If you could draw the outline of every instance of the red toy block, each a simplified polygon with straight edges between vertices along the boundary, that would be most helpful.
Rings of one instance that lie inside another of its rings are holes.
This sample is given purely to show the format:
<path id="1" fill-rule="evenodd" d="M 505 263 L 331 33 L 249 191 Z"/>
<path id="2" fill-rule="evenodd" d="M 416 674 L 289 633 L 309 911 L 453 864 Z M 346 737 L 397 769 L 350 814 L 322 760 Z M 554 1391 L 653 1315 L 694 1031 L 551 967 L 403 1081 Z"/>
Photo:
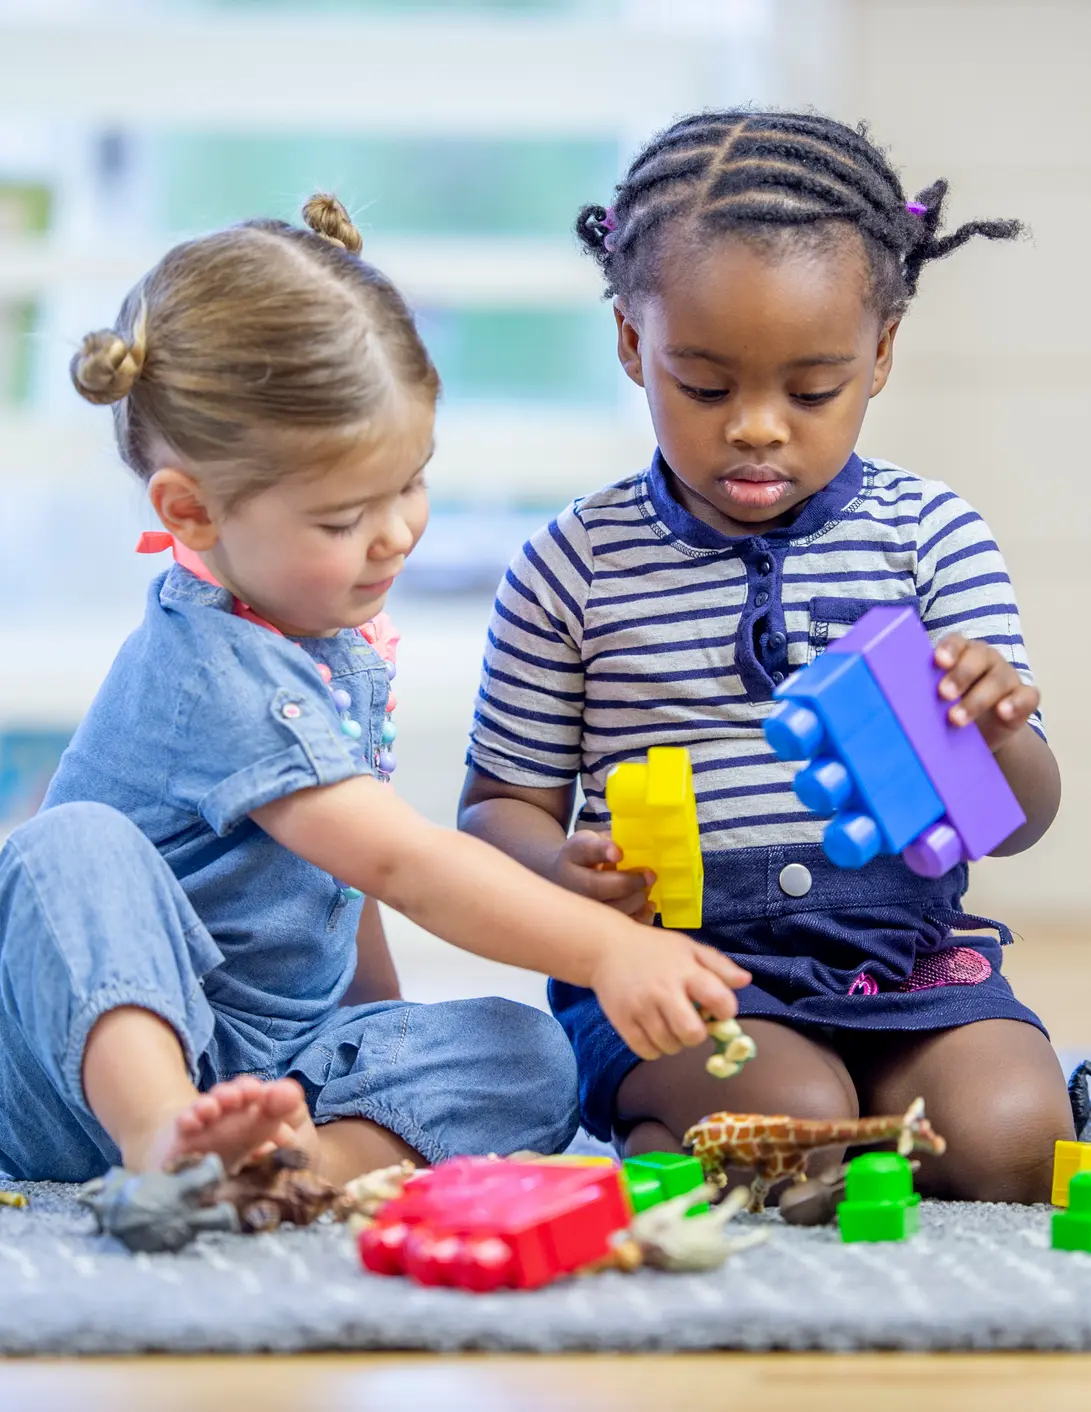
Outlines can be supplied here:
<path id="1" fill-rule="evenodd" d="M 628 1227 L 633 1213 L 618 1168 L 562 1166 L 478 1158 L 459 1158 L 410 1179 L 402 1195 L 380 1208 L 374 1225 L 362 1231 L 357 1242 L 363 1265 L 376 1274 L 404 1274 L 422 1284 L 443 1285 L 482 1292 L 500 1287 L 533 1289 L 610 1255 L 612 1236 Z"/>

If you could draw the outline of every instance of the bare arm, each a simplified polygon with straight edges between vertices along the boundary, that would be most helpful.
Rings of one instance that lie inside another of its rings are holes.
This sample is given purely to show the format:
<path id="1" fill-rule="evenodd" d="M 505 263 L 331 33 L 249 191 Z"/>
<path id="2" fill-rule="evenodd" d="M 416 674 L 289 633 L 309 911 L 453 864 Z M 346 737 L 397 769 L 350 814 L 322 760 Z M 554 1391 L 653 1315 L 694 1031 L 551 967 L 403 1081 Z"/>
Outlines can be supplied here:
<path id="1" fill-rule="evenodd" d="M 615 910 L 649 923 L 655 913 L 648 903 L 648 889 L 655 876 L 649 873 L 618 871 L 623 862 L 622 854 L 606 833 L 585 829 L 569 837 L 567 832 L 574 804 L 575 784 L 548 788 L 531 788 L 508 784 L 483 775 L 471 766 L 467 773 L 459 813 L 459 828 L 497 847 L 533 871 L 566 889 L 608 904 Z"/>
<path id="2" fill-rule="evenodd" d="M 1058 765 L 1049 747 L 1027 722 L 1041 700 L 1037 688 L 1022 681 L 1013 666 L 991 645 L 953 633 L 938 644 L 935 661 L 948 672 L 939 685 L 940 695 L 953 703 L 948 718 L 958 727 L 975 721 L 1027 817 L 1025 824 L 994 850 L 994 856 L 1009 856 L 1028 849 L 1047 832 L 1059 808 L 1061 787 Z"/>
<path id="3" fill-rule="evenodd" d="M 1061 797 L 1061 781 L 1057 762 L 1048 744 L 1027 724 L 996 751 L 995 758 L 1027 817 L 1027 822 L 996 849 L 992 856 L 1009 856 L 1027 850 L 1044 835 L 1051 825 L 1058 811 Z"/>
<path id="4" fill-rule="evenodd" d="M 729 987 L 745 984 L 749 977 L 725 957 L 679 933 L 645 929 L 609 909 L 554 886 L 477 839 L 429 824 L 389 789 L 371 777 L 361 776 L 331 786 L 300 791 L 253 812 L 254 820 L 283 846 L 411 918 L 424 928 L 469 951 L 594 989 L 611 1021 L 638 1055 L 649 1058 L 700 1042 L 706 1034 L 693 1006 L 700 1005 L 718 1017 L 730 1018 L 737 1008 Z"/>
<path id="5" fill-rule="evenodd" d="M 357 932 L 357 968 L 352 982 L 341 1003 L 346 1005 L 369 1004 L 384 1000 L 401 999 L 399 980 L 389 948 L 378 903 L 373 897 L 367 897 L 364 903 Z"/>

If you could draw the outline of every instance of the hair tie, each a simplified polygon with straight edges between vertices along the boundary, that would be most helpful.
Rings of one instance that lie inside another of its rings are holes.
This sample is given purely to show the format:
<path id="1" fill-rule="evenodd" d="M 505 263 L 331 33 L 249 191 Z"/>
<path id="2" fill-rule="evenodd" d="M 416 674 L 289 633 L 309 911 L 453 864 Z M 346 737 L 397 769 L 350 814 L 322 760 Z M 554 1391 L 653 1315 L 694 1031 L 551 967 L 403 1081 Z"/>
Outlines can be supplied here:
<path id="1" fill-rule="evenodd" d="M 611 206 L 604 211 L 603 223 L 607 233 L 604 238 L 603 243 L 604 249 L 608 252 L 614 251 L 614 233 L 617 229 L 617 221 L 615 209 Z"/>
<path id="2" fill-rule="evenodd" d="M 921 216 L 928 213 L 928 206 L 915 201 L 906 202 L 905 208 L 909 214 L 916 216 Z"/>

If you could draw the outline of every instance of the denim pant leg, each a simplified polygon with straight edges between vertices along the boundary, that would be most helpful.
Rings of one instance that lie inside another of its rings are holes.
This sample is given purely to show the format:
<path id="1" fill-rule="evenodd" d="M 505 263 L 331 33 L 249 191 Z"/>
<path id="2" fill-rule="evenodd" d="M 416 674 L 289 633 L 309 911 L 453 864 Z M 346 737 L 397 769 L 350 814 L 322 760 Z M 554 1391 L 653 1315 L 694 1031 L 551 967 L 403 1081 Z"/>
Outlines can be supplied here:
<path id="1" fill-rule="evenodd" d="M 72 803 L 50 808 L 16 830 L 0 855 L 0 1170 L 20 1179 L 87 1180 L 119 1160 L 118 1149 L 88 1108 L 82 1089 L 82 1059 L 89 1033 L 101 1015 L 124 1005 L 154 1011 L 176 1031 L 195 1082 L 197 1061 L 213 1036 L 214 1016 L 201 987 L 201 977 L 223 959 L 160 853 L 130 819 L 109 807 L 94 803 Z"/>
<path id="2" fill-rule="evenodd" d="M 560 1025 L 541 1010 L 500 998 L 487 997 L 427 1004 L 398 1001 L 343 1008 L 292 1061 L 287 1071 L 302 1083 L 318 1125 L 340 1118 L 366 1118 L 396 1133 L 431 1164 L 463 1154 L 506 1154 L 525 1148 L 550 1153 L 565 1149 L 579 1126 L 575 1055 Z"/>

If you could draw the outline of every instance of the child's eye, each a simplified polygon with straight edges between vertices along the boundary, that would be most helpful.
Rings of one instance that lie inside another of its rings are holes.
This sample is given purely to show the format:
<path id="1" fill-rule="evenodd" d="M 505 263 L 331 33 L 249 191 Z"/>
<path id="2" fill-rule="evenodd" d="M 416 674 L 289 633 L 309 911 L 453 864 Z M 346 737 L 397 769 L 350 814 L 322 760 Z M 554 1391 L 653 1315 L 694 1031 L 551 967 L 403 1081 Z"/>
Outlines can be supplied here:
<path id="1" fill-rule="evenodd" d="M 348 524 L 340 525 L 320 525 L 319 527 L 325 532 L 334 536 L 340 536 L 349 534 L 359 526 L 362 516 L 359 516 Z"/>
<path id="2" fill-rule="evenodd" d="M 679 389 L 687 396 L 696 401 L 704 403 L 712 403 L 720 401 L 727 397 L 728 393 L 722 389 L 699 388 L 679 382 Z"/>
<path id="3" fill-rule="evenodd" d="M 793 394 L 794 400 L 805 405 L 811 406 L 818 405 L 831 401 L 843 391 L 843 385 L 830 390 L 819 392 L 799 393 Z"/>

